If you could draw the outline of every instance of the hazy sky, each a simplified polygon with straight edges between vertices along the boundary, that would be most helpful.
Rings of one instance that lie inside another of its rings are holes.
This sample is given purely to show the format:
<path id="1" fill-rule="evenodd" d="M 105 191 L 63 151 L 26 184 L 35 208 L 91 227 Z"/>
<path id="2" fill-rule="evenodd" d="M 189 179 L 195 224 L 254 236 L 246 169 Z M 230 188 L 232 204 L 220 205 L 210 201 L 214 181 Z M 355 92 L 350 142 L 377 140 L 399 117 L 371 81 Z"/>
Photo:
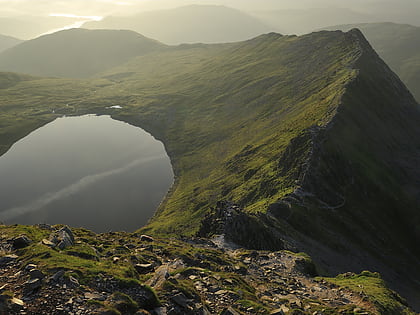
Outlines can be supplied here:
<path id="1" fill-rule="evenodd" d="M 51 13 L 60 13 L 84 15 L 93 15 L 128 14 L 139 11 L 166 8 L 170 8 L 193 3 L 198 4 L 221 4 L 245 10 L 260 10 L 316 8 L 335 7 L 347 8 L 357 11 L 387 11 L 388 14 L 396 13 L 401 14 L 400 10 L 409 14 L 413 14 L 413 10 L 420 9 L 420 0 L 354 0 L 350 1 L 346 0 L 0 0 L 0 16 L 33 15 L 47 15 Z"/>

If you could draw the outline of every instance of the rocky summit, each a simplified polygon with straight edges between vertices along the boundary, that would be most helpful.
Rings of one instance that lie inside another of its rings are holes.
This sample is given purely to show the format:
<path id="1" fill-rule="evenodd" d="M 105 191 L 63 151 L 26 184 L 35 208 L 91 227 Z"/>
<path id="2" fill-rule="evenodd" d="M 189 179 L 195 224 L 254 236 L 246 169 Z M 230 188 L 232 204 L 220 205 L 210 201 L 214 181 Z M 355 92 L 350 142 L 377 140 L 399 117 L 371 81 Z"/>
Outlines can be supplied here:
<path id="1" fill-rule="evenodd" d="M 379 274 L 365 271 L 360 274 L 346 273 L 334 278 L 318 277 L 315 265 L 306 254 L 287 251 L 246 250 L 224 240 L 223 234 L 210 239 L 203 238 L 163 239 L 135 233 L 115 232 L 96 234 L 87 230 L 58 226 L 39 225 L 35 226 L 0 226 L 0 247 L 4 255 L 0 260 L 0 314 L 204 314 L 350 314 L 412 314 L 402 298 L 386 287 Z M 61 247 L 62 242 L 45 242 L 47 238 L 54 239 L 63 233 L 74 236 L 74 242 Z M 16 238 L 31 240 L 24 246 L 16 246 Z"/>

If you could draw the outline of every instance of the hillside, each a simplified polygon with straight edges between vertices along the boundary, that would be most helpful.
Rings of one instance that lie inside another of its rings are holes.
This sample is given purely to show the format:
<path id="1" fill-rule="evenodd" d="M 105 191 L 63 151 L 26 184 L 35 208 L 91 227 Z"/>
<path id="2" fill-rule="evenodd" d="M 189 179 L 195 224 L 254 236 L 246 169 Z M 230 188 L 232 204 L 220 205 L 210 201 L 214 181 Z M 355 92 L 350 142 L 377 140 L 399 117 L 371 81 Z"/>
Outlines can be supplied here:
<path id="1" fill-rule="evenodd" d="M 5 71 L 25 73 L 33 75 L 42 76 L 72 77 L 74 78 L 87 77 L 124 63 L 133 57 L 166 48 L 163 44 L 131 31 L 95 30 L 73 29 L 40 37 L 20 44 L 0 54 L 0 71 Z"/>
<path id="2" fill-rule="evenodd" d="M 369 23 L 365 24 L 359 24 L 343 25 L 328 27 L 329 30 L 340 30 L 347 31 L 353 28 L 359 28 L 363 33 L 381 57 L 398 75 L 407 86 L 419 102 L 420 98 L 420 27 L 415 26 L 391 23 Z"/>
<path id="3" fill-rule="evenodd" d="M 146 12 L 131 16 L 116 17 L 111 16 L 105 18 L 101 21 L 97 22 L 89 22 L 84 24 L 84 28 L 95 29 L 129 29 L 140 33 L 148 37 L 156 39 L 167 44 L 194 43 L 214 43 L 231 42 L 245 40 L 273 30 L 272 28 L 264 24 L 257 19 L 237 10 L 222 6 L 204 5 L 191 5 L 168 10 L 163 10 Z M 217 15 L 217 21 L 213 18 Z"/>
<path id="4" fill-rule="evenodd" d="M 22 42 L 22 40 L 8 36 L 0 35 L 0 52 L 17 45 L 18 44 Z"/>
<path id="5" fill-rule="evenodd" d="M 229 239 L 248 248 L 271 250 L 287 249 L 308 252 L 323 274 L 335 274 L 348 271 L 359 272 L 366 269 L 380 272 L 389 285 L 418 307 L 419 285 L 415 281 L 419 276 L 418 266 L 420 255 L 418 247 L 419 230 L 418 197 L 420 120 L 419 105 L 398 78 L 376 54 L 358 30 L 348 32 L 320 32 L 298 37 L 271 33 L 240 43 L 217 45 L 182 45 L 174 49 L 138 57 L 121 66 L 103 73 L 101 78 L 91 81 L 41 79 L 21 82 L 3 91 L 0 97 L 1 144 L 5 149 L 24 134 L 22 130 L 33 128 L 63 114 L 77 115 L 87 113 L 111 114 L 115 118 L 145 128 L 164 143 L 173 165 L 176 178 L 175 184 L 155 216 L 142 232 L 165 236 L 196 235 L 206 237 L 222 233 Z M 119 110 L 105 109 L 116 101 L 124 107 Z"/>

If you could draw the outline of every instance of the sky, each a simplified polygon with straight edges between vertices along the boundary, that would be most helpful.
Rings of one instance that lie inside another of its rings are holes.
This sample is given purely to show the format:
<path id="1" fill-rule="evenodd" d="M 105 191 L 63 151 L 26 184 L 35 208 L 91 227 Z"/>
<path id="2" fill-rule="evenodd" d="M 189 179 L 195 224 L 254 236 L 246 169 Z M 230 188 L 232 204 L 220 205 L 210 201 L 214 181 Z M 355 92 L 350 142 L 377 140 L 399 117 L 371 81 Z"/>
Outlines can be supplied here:
<path id="1" fill-rule="evenodd" d="M 335 7 L 344 8 L 348 8 L 357 11 L 384 11 L 390 15 L 394 13 L 401 14 L 395 11 L 405 11 L 409 14 L 413 10 L 420 9 L 420 0 L 315 0 L 204 0 L 0 0 L 0 17 L 27 15 L 47 15 L 53 13 L 84 15 L 102 16 L 114 14 L 120 14 L 127 15 L 133 12 L 166 8 L 171 8 L 183 5 L 192 4 L 221 4 L 248 11 L 261 10 L 294 9 Z"/>
<path id="2" fill-rule="evenodd" d="M 238 9 L 257 18 L 277 31 L 286 34 L 303 34 L 324 27 L 340 24 L 348 24 L 374 22 L 391 22 L 409 24 L 420 26 L 420 0 L 280 0 L 0 0 L 0 34 L 16 37 L 22 39 L 29 39 L 60 30 L 83 26 L 86 21 L 97 21 L 107 16 L 127 16 L 146 11 L 168 9 L 191 4 L 204 4 L 223 5 Z M 43 19 L 38 18 L 50 16 L 67 16 L 73 18 L 64 20 Z"/>

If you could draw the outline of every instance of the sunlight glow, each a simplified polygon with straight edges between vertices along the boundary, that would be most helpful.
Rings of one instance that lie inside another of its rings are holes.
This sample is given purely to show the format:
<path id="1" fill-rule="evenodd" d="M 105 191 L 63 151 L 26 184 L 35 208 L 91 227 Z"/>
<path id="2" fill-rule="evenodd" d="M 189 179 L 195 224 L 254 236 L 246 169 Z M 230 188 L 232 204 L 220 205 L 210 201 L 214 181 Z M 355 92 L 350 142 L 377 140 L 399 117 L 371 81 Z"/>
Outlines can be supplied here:
<path id="1" fill-rule="evenodd" d="M 52 17 L 61 17 L 78 18 L 88 20 L 96 21 L 100 21 L 104 18 L 101 16 L 84 16 L 72 14 L 56 13 L 52 13 L 48 15 Z"/>

